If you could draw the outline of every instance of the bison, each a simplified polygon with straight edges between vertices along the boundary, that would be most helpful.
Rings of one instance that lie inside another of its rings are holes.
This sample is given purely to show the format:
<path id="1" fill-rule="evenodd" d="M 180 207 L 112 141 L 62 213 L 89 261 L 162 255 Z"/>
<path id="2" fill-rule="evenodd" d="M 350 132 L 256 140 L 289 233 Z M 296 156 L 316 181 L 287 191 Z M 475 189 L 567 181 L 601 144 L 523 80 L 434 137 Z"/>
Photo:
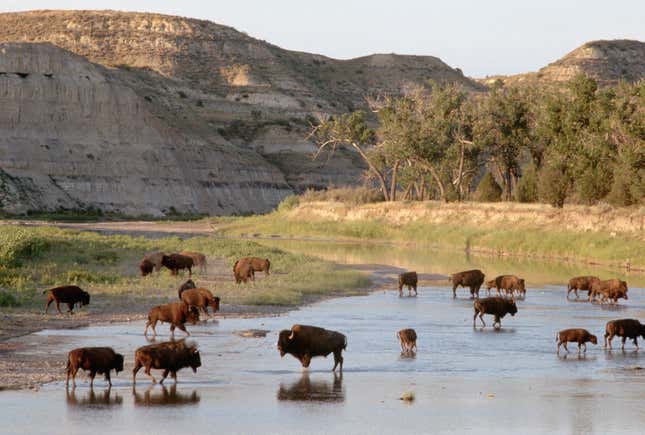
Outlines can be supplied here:
<path id="1" fill-rule="evenodd" d="M 233 267 L 233 271 L 236 283 L 238 284 L 242 282 L 246 283 L 249 279 L 254 282 L 254 269 L 250 263 L 242 260 L 237 260 Z"/>
<path id="2" fill-rule="evenodd" d="M 162 266 L 162 259 L 164 255 L 167 255 L 163 252 L 158 251 L 145 254 L 142 261 L 146 260 L 153 264 L 154 266 L 154 270 L 156 271 L 160 271 Z"/>
<path id="3" fill-rule="evenodd" d="M 563 345 L 565 350 L 568 354 L 567 342 L 576 342 L 578 345 L 578 353 L 582 352 L 581 351 L 581 345 L 584 349 L 584 353 L 586 353 L 586 343 L 590 342 L 597 345 L 597 336 L 590 334 L 586 329 L 578 328 L 573 329 L 568 329 L 562 330 L 556 335 L 557 347 L 557 354 L 559 355 L 560 346 Z"/>
<path id="4" fill-rule="evenodd" d="M 164 255 L 162 258 L 162 265 L 170 270 L 171 270 L 172 275 L 178 275 L 179 270 L 186 269 L 189 271 L 189 276 L 192 276 L 193 258 L 178 254 L 171 254 L 169 255 Z"/>
<path id="5" fill-rule="evenodd" d="M 181 295 L 185 290 L 197 288 L 193 280 L 189 279 L 179 287 L 178 291 L 178 295 L 179 299 L 181 299 Z"/>
<path id="6" fill-rule="evenodd" d="M 508 296 L 513 296 L 515 290 L 520 295 L 524 298 L 526 294 L 525 283 L 524 279 L 519 278 L 514 275 L 502 275 L 495 278 L 494 283 L 494 287 L 496 287 L 498 297 L 499 296 L 504 293 Z M 493 287 L 491 286 L 489 289 Z"/>
<path id="7" fill-rule="evenodd" d="M 152 273 L 154 269 L 154 264 L 150 261 L 146 259 L 145 259 L 140 262 L 139 267 L 142 276 L 146 276 Z"/>
<path id="8" fill-rule="evenodd" d="M 496 283 L 495 279 L 491 279 L 493 280 L 486 281 L 486 287 L 487 295 L 490 295 L 491 291 L 491 289 L 496 287 Z M 498 293 L 499 295 L 499 292 Z"/>
<path id="9" fill-rule="evenodd" d="M 579 298 L 578 290 L 584 290 L 590 292 L 593 281 L 599 281 L 599 278 L 595 276 L 579 276 L 570 279 L 567 288 L 567 298 L 568 300 L 572 291 L 575 293 L 576 299 Z"/>
<path id="10" fill-rule="evenodd" d="M 192 308 L 193 307 L 201 309 L 206 315 L 209 315 L 208 310 L 209 305 L 213 310 L 213 314 L 219 310 L 220 298 L 214 296 L 208 289 L 203 288 L 186 289 L 180 296 L 182 301 Z"/>
<path id="11" fill-rule="evenodd" d="M 622 337 L 622 345 L 621 349 L 624 350 L 626 339 L 631 337 L 638 351 L 639 348 L 637 340 L 639 335 L 645 338 L 645 325 L 642 325 L 637 319 L 620 319 L 607 322 L 606 325 L 606 331 L 604 335 L 604 347 L 606 348 L 608 343 L 610 351 L 612 347 L 611 343 L 615 335 Z"/>
<path id="12" fill-rule="evenodd" d="M 407 286 L 409 295 L 411 295 L 413 289 L 416 297 L 417 293 L 418 274 L 414 271 L 406 272 L 398 275 L 398 284 L 399 296 L 402 296 L 403 285 Z"/>
<path id="13" fill-rule="evenodd" d="M 133 372 L 133 384 L 136 384 L 136 374 L 143 366 L 145 374 L 149 376 L 154 384 L 157 381 L 151 373 L 151 369 L 156 369 L 163 370 L 162 378 L 160 382 L 162 384 L 170 372 L 176 384 L 177 380 L 177 371 L 183 368 L 191 367 L 195 373 L 197 368 L 201 366 L 200 354 L 195 344 L 186 344 L 184 340 L 180 340 L 144 346 L 139 348 L 135 351 L 135 358 Z"/>
<path id="14" fill-rule="evenodd" d="M 511 299 L 510 300 L 502 297 L 489 297 L 487 298 L 479 299 L 474 302 L 474 307 L 473 328 L 475 325 L 478 314 L 484 328 L 486 326 L 482 316 L 485 314 L 490 314 L 494 316 L 493 328 L 497 324 L 499 329 L 501 326 L 501 318 L 510 313 L 512 317 L 518 312 L 515 301 Z"/>
<path id="15" fill-rule="evenodd" d="M 177 327 L 188 335 L 190 335 L 183 324 L 190 322 L 195 325 L 199 319 L 199 313 L 197 309 L 193 307 L 189 307 L 185 302 L 174 302 L 166 304 L 157 306 L 150 309 L 147 322 L 145 328 L 144 335 L 147 336 L 148 327 L 152 326 L 153 337 L 156 337 L 156 326 L 157 322 L 166 322 L 170 323 L 170 331 L 172 336 L 174 336 L 175 327 Z"/>
<path id="16" fill-rule="evenodd" d="M 270 263 L 269 259 L 264 259 L 256 257 L 246 257 L 239 260 L 241 262 L 246 262 L 250 264 L 254 272 L 259 272 L 264 271 L 267 276 L 270 275 Z"/>
<path id="17" fill-rule="evenodd" d="M 415 330 L 411 328 L 406 328 L 408 329 L 403 329 L 397 332 L 397 336 L 400 342 L 402 353 L 413 353 L 416 349 L 416 345 L 417 335 Z"/>
<path id="18" fill-rule="evenodd" d="M 62 314 L 60 307 L 60 303 L 66 303 L 68 306 L 68 312 L 73 315 L 73 309 L 76 304 L 80 306 L 89 305 L 90 301 L 90 294 L 79 287 L 74 285 L 67 285 L 49 289 L 44 291 L 43 294 L 49 292 L 48 299 L 45 308 L 45 314 L 47 313 L 49 307 L 52 302 L 56 302 L 56 307 L 59 313 Z"/>
<path id="19" fill-rule="evenodd" d="M 290 354 L 299 360 L 304 368 L 308 368 L 313 357 L 322 356 L 327 357 L 330 353 L 334 353 L 334 365 L 332 371 L 335 371 L 338 364 L 342 373 L 343 363 L 342 351 L 346 349 L 347 343 L 346 336 L 338 332 L 324 329 L 319 327 L 303 325 L 293 325 L 291 330 L 282 330 L 279 334 L 277 346 L 282 358 L 286 353 Z"/>
<path id="20" fill-rule="evenodd" d="M 609 279 L 611 280 L 600 281 L 600 280 L 592 282 L 591 289 L 589 293 L 589 300 L 592 301 L 600 296 L 602 304 L 608 300 L 611 301 L 615 305 L 620 297 L 628 301 L 628 294 L 627 296 L 628 288 L 626 282 L 618 279 Z"/>
<path id="21" fill-rule="evenodd" d="M 69 379 L 71 374 L 74 388 L 76 385 L 75 380 L 78 370 L 82 369 L 90 372 L 90 386 L 93 387 L 93 382 L 97 373 L 103 374 L 110 387 L 112 385 L 110 375 L 111 370 L 115 370 L 116 374 L 123 370 L 123 366 L 124 358 L 122 354 L 117 354 L 111 347 L 87 347 L 83 348 L 78 348 L 73 350 L 68 353 L 67 366 L 66 385 L 69 386 Z"/>
<path id="22" fill-rule="evenodd" d="M 178 254 L 189 257 L 193 259 L 193 266 L 201 268 L 199 272 L 206 273 L 207 269 L 207 260 L 205 254 L 197 252 L 183 251 Z"/>
<path id="23" fill-rule="evenodd" d="M 453 285 L 453 298 L 456 298 L 456 290 L 458 286 L 467 287 L 470 289 L 471 299 L 475 297 L 479 298 L 479 291 L 484 281 L 485 275 L 481 270 L 476 269 L 461 272 L 453 274 L 449 279 Z"/>

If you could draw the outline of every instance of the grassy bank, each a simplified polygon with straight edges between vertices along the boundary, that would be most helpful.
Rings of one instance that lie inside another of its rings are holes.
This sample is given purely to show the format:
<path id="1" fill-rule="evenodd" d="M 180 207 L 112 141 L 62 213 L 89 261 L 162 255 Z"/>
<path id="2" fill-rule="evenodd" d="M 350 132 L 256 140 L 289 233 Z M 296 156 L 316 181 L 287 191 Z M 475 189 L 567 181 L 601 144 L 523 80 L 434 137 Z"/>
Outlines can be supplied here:
<path id="1" fill-rule="evenodd" d="M 323 202 L 312 202 L 279 209 L 272 214 L 242 218 L 213 218 L 213 226 L 222 233 L 232 235 L 278 235 L 292 237 L 312 237 L 324 239 L 377 240 L 412 242 L 442 248 L 487 254 L 558 259 L 625 267 L 628 263 L 632 268 L 645 269 L 645 236 L 643 232 L 643 211 L 639 209 L 610 209 L 576 206 L 558 210 L 542 205 L 506 204 L 441 204 L 437 202 L 352 205 Z"/>
<path id="2" fill-rule="evenodd" d="M 120 235 L 105 236 L 90 232 L 67 230 L 50 227 L 26 227 L 0 224 L 0 306 L 42 307 L 44 302 L 43 289 L 62 284 L 77 284 L 85 288 L 106 304 L 126 304 L 149 303 L 176 298 L 176 289 L 188 276 L 174 277 L 166 270 L 145 278 L 139 276 L 138 263 L 144 253 L 154 250 L 174 251 L 189 250 L 204 252 L 212 262 L 209 271 L 216 269 L 216 279 L 207 286 L 227 304 L 270 305 L 295 305 L 314 297 L 332 294 L 351 294 L 370 284 L 365 276 L 353 271 L 337 270 L 332 263 L 305 255 L 288 253 L 278 249 L 265 247 L 249 241 L 216 239 L 207 237 L 198 237 L 182 240 L 176 237 L 153 239 Z M 236 259 L 250 255 L 271 258 L 272 276 L 258 278 L 255 284 L 235 285 L 232 276 L 232 265 Z M 194 275 L 194 280 L 200 285 L 200 275 Z"/>

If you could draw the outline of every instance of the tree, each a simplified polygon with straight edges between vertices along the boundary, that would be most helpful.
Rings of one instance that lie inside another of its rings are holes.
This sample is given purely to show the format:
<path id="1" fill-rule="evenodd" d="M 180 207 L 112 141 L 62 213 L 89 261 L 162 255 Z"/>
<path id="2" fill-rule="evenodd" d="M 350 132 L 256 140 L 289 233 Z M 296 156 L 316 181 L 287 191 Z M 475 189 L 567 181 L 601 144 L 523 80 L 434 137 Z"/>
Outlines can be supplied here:
<path id="1" fill-rule="evenodd" d="M 501 201 L 502 189 L 499 185 L 494 178 L 491 173 L 488 172 L 481 180 L 478 186 L 475 194 L 477 199 L 482 202 L 496 202 Z"/>

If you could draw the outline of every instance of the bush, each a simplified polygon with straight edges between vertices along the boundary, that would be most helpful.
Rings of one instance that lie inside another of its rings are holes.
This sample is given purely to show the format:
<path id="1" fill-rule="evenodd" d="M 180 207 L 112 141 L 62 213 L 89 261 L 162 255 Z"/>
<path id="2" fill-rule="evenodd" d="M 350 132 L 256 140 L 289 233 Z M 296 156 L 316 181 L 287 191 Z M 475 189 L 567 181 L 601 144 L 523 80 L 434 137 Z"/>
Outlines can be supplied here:
<path id="1" fill-rule="evenodd" d="M 282 201 L 278 206 L 278 208 L 277 208 L 279 212 L 286 212 L 295 208 L 299 205 L 300 201 L 298 197 L 295 195 L 290 195 L 283 199 Z"/>
<path id="2" fill-rule="evenodd" d="M 300 196 L 300 202 L 311 202 L 328 201 L 345 203 L 351 205 L 358 205 L 385 201 L 381 191 L 364 187 L 346 187 L 344 188 L 330 188 L 326 190 L 308 190 Z"/>
<path id="3" fill-rule="evenodd" d="M 6 291 L 0 291 L 0 306 L 3 307 L 14 307 L 20 305 L 18 300 L 15 295 Z"/>
<path id="4" fill-rule="evenodd" d="M 540 171 L 539 178 L 538 191 L 540 200 L 550 204 L 555 207 L 562 208 L 567 197 L 569 189 L 568 177 L 566 175 L 564 166 L 546 166 Z"/>
<path id="5" fill-rule="evenodd" d="M 538 202 L 538 176 L 534 165 L 529 165 L 525 170 L 516 187 L 515 195 L 517 202 L 527 203 Z"/>
<path id="6" fill-rule="evenodd" d="M 485 202 L 499 202 L 501 199 L 502 189 L 490 173 L 485 173 L 487 174 L 483 177 L 478 186 L 475 193 L 475 197 L 478 201 Z"/>
<path id="7" fill-rule="evenodd" d="M 43 254 L 48 249 L 49 244 L 45 239 L 21 229 L 10 232 L 0 232 L 0 263 L 7 267 L 19 267 L 21 260 L 34 258 Z"/>

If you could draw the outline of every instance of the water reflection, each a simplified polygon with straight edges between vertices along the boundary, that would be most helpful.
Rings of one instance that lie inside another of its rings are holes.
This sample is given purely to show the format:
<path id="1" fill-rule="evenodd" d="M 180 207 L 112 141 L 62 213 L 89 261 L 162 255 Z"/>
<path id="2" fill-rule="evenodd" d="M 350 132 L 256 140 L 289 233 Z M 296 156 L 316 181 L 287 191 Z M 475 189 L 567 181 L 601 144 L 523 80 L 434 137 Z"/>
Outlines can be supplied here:
<path id="1" fill-rule="evenodd" d="M 122 405 L 123 401 L 123 397 L 116 392 L 112 392 L 110 387 L 102 391 L 97 394 L 92 387 L 87 393 L 88 394 L 77 393 L 75 388 L 66 390 L 66 401 L 68 406 L 75 407 L 84 407 L 105 406 Z"/>
<path id="2" fill-rule="evenodd" d="M 333 373 L 333 383 L 323 380 L 318 380 L 312 381 L 308 372 L 304 372 L 299 380 L 293 383 L 286 385 L 281 382 L 277 395 L 277 399 L 281 401 L 301 401 L 324 402 L 344 402 L 345 398 L 345 393 L 342 386 L 342 374 Z"/>
<path id="3" fill-rule="evenodd" d="M 148 387 L 142 394 L 136 391 L 136 387 L 133 386 L 134 406 L 176 406 L 196 404 L 200 402 L 200 397 L 196 390 L 194 390 L 188 394 L 183 394 L 177 391 L 177 386 L 175 385 L 168 387 L 161 385 Z"/>

